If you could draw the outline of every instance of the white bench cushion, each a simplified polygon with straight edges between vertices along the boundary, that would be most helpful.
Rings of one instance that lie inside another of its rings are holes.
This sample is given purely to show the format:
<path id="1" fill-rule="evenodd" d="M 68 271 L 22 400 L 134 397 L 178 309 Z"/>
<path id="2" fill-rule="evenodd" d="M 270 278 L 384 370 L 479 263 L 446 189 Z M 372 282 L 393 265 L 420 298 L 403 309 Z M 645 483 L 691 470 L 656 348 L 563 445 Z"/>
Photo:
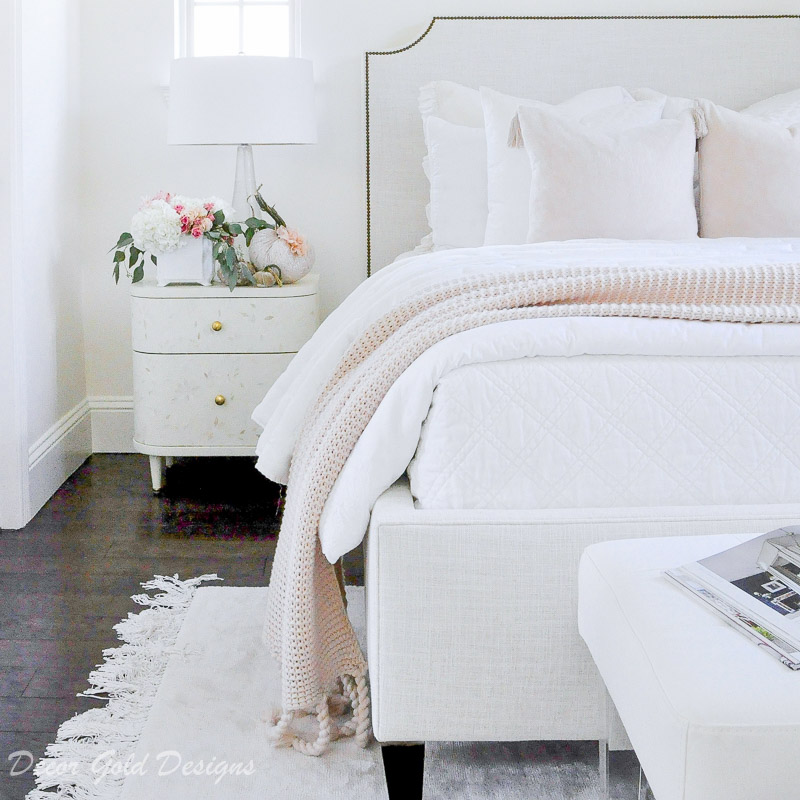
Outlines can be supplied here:
<path id="1" fill-rule="evenodd" d="M 581 559 L 579 580 L 579 629 L 594 658 L 658 800 L 764 800 L 768 798 L 797 796 L 800 778 L 800 673 L 792 672 L 662 575 L 665 569 L 702 558 L 746 540 L 748 536 L 722 535 L 605 542 L 588 547 Z"/>

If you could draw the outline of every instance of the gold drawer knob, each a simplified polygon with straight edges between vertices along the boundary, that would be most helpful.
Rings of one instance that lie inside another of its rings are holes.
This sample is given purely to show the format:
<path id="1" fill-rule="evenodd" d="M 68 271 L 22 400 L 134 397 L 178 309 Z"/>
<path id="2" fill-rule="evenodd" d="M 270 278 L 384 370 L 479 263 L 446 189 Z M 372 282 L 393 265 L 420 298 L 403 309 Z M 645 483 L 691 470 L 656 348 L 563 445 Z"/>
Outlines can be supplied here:
<path id="1" fill-rule="evenodd" d="M 219 406 L 221 406 L 225 404 L 226 400 L 226 398 L 222 395 L 217 395 L 214 400 L 215 403 Z"/>
<path id="2" fill-rule="evenodd" d="M 222 328 L 223 327 L 221 322 L 219 321 L 214 321 L 211 325 L 212 330 L 216 332 L 219 332 Z"/>

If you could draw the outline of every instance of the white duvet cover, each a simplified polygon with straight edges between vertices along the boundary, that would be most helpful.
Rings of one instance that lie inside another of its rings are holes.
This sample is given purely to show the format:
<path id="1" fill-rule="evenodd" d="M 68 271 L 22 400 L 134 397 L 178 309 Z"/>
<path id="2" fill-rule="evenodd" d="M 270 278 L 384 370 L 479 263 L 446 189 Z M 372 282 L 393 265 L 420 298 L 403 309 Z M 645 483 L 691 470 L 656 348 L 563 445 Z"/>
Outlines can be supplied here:
<path id="1" fill-rule="evenodd" d="M 455 335 L 430 348 L 408 368 L 387 394 L 346 463 L 327 502 L 320 526 L 321 549 L 332 562 L 359 544 L 366 530 L 372 504 L 406 469 L 414 456 L 435 389 L 442 378 L 459 367 L 539 356 L 567 357 L 584 355 L 781 356 L 800 354 L 800 326 L 771 324 L 756 325 L 622 318 L 548 318 L 500 323 Z M 304 418 L 348 346 L 375 321 L 400 301 L 441 282 L 492 269 L 534 268 L 551 269 L 570 266 L 738 264 L 796 262 L 800 259 L 800 239 L 720 239 L 685 242 L 628 242 L 595 240 L 451 250 L 396 261 L 359 286 L 328 318 L 292 362 L 252 415 L 264 430 L 257 447 L 258 469 L 272 480 L 286 484 L 293 447 Z"/>

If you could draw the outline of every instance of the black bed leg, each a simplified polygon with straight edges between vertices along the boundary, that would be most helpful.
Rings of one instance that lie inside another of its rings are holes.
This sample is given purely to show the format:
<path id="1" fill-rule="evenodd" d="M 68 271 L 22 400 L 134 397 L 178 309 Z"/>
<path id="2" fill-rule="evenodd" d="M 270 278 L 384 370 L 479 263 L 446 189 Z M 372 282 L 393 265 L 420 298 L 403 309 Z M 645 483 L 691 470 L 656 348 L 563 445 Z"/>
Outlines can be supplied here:
<path id="1" fill-rule="evenodd" d="M 383 760 L 389 795 L 390 800 L 421 800 L 422 796 L 423 774 L 425 751 L 424 743 L 413 745 L 388 745 L 382 747 Z"/>

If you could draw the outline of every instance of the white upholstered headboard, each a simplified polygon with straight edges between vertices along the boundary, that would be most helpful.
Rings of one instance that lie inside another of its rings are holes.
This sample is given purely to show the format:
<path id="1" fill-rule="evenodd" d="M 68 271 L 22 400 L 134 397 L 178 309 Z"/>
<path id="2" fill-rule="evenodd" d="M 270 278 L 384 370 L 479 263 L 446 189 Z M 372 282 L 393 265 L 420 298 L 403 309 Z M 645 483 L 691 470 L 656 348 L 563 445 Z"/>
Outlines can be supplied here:
<path id="1" fill-rule="evenodd" d="M 429 186 L 420 166 L 425 152 L 417 99 L 419 87 L 433 80 L 451 80 L 474 87 L 486 85 L 504 92 L 554 103 L 594 86 L 621 85 L 630 88 L 647 87 L 677 96 L 706 97 L 731 108 L 738 109 L 776 93 L 800 88 L 800 17 L 793 15 L 772 16 L 704 17 L 435 17 L 425 32 L 407 47 L 395 51 L 366 53 L 367 213 L 367 274 L 390 263 L 398 254 L 412 249 L 428 231 L 425 214 Z"/>

